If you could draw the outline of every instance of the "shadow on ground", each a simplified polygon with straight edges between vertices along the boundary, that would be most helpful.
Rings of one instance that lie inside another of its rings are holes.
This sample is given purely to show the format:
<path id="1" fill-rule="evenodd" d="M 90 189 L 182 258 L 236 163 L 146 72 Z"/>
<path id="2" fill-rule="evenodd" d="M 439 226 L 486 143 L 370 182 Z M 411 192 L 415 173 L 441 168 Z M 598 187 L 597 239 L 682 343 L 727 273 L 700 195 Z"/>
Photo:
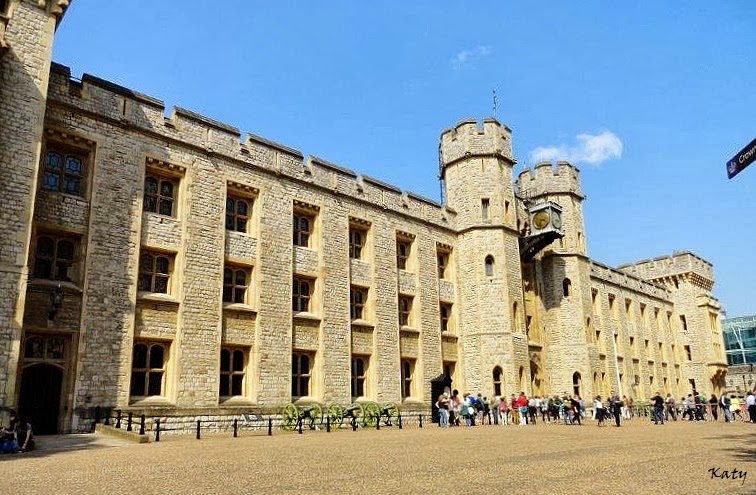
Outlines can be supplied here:
<path id="1" fill-rule="evenodd" d="M 99 435 L 94 434 L 77 434 L 55 435 L 35 436 L 35 449 L 30 452 L 24 452 L 13 454 L 0 454 L 0 461 L 8 460 L 18 458 L 35 458 L 48 456 L 55 453 L 107 448 L 122 445 L 126 445 L 132 443 Z"/>

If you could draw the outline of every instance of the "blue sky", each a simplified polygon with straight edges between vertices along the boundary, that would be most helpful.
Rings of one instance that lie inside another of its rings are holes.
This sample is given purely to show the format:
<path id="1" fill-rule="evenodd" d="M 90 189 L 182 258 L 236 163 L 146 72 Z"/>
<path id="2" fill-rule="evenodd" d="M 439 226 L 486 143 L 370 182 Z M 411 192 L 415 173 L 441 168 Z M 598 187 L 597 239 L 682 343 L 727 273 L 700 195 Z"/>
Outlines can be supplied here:
<path id="1" fill-rule="evenodd" d="M 76 77 L 86 72 L 192 110 L 394 184 L 438 200 L 437 157 L 439 133 L 464 118 L 493 115 L 492 91 L 497 93 L 497 118 L 511 127 L 518 171 L 541 158 L 570 158 L 580 169 L 587 200 L 584 208 L 590 257 L 612 266 L 688 249 L 715 264 L 715 294 L 731 316 L 756 314 L 756 265 L 753 252 L 756 244 L 756 163 L 728 182 L 724 163 L 756 136 L 756 3 L 750 0 L 651 2 L 548 1 L 530 2 L 405 2 L 266 2 L 231 0 L 221 2 L 137 0 L 97 2 L 76 0 L 59 29 L 53 59 L 71 67 Z"/>

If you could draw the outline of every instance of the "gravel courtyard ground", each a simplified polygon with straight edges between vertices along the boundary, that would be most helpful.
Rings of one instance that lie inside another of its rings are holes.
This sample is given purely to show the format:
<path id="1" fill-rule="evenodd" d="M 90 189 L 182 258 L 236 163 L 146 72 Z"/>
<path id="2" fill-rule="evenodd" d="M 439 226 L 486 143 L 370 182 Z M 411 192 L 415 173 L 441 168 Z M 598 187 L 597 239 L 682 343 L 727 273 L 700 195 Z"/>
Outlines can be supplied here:
<path id="1" fill-rule="evenodd" d="M 199 441 L 190 436 L 164 436 L 159 443 L 135 444 L 97 435 L 78 435 L 39 438 L 42 448 L 32 453 L 0 456 L 0 494 L 222 494 L 229 493 L 302 494 L 439 493 L 464 494 L 492 493 L 577 494 L 756 494 L 756 425 L 676 422 L 660 426 L 637 420 L 618 428 L 589 425 L 578 427 L 539 425 L 530 428 L 490 426 L 441 430 L 436 427 L 350 431 L 290 433 L 275 431 L 272 437 L 244 433 L 240 438 L 206 435 Z M 735 470 L 746 475 L 735 479 L 713 477 Z"/>

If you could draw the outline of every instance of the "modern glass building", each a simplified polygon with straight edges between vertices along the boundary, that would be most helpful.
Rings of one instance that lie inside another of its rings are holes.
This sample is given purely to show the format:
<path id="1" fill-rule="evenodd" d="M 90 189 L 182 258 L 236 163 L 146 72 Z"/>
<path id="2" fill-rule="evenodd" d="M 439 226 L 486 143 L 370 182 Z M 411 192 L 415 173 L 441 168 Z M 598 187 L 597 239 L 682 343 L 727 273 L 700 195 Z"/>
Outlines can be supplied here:
<path id="1" fill-rule="evenodd" d="M 756 364 L 756 315 L 725 319 L 722 321 L 725 345 L 728 365 Z"/>

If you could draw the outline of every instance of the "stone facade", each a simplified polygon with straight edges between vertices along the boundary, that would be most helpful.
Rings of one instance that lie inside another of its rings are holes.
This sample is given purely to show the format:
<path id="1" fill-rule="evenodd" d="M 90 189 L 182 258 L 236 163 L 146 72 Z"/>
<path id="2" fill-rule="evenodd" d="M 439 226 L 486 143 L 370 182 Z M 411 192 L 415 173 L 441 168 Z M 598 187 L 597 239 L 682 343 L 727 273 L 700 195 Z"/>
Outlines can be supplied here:
<path id="1" fill-rule="evenodd" d="M 0 97 L 4 208 L 0 220 L 6 234 L 0 244 L 0 283 L 7 296 L 0 305 L 0 404 L 20 408 L 41 424 L 40 431 L 76 431 L 89 428 L 95 405 L 154 416 L 231 417 L 242 412 L 271 412 L 292 401 L 348 404 L 356 400 L 393 401 L 408 409 L 427 409 L 432 399 L 430 381 L 445 372 L 458 390 L 492 394 L 577 392 L 586 397 L 616 389 L 642 399 L 659 389 L 679 396 L 694 387 L 708 394 L 723 387 L 724 354 L 711 265 L 688 252 L 613 269 L 588 258 L 578 169 L 566 163 L 541 164 L 514 177 L 510 129 L 495 120 L 461 122 L 441 135 L 441 170 L 446 196 L 444 205 L 271 141 L 177 107 L 166 119 L 163 102 L 87 74 L 73 81 L 68 68 L 50 63 L 51 45 L 62 2 L 11 1 L 6 24 Z M 549 201 L 562 208 L 562 236 L 524 261 L 521 243 L 530 235 L 529 208 Z"/>

